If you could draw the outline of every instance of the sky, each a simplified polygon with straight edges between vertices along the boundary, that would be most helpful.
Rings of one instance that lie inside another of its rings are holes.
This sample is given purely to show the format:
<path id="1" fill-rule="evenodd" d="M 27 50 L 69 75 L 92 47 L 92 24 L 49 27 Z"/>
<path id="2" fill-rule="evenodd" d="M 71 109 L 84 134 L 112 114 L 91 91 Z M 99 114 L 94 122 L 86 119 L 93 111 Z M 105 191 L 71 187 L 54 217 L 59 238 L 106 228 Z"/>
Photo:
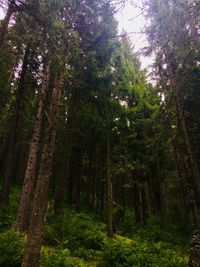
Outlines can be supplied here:
<path id="1" fill-rule="evenodd" d="M 134 51 L 136 52 L 140 52 L 142 48 L 146 46 L 147 45 L 147 41 L 145 39 L 145 34 L 140 33 L 144 30 L 143 29 L 145 24 L 145 19 L 143 15 L 140 8 L 142 3 L 142 0 L 134 0 L 135 5 L 128 3 L 130 1 L 126 1 L 126 3 L 124 7 L 120 8 L 116 15 L 116 19 L 118 20 L 119 24 L 118 23 L 119 33 L 124 29 L 128 34 L 131 40 L 134 47 Z M 152 57 L 145 57 L 141 55 L 140 59 L 142 68 L 145 68 L 150 69 L 150 65 L 154 62 Z M 2 19 L 4 15 L 1 9 L 0 10 L 0 19 Z"/>
<path id="2" fill-rule="evenodd" d="M 127 33 L 134 47 L 134 51 L 137 52 L 141 52 L 142 48 L 143 48 L 148 45 L 147 40 L 146 42 L 145 34 L 140 32 L 143 32 L 145 24 L 146 23 L 145 18 L 141 11 L 140 7 L 141 7 L 142 0 L 134 0 L 135 5 L 128 3 L 123 7 L 120 9 L 116 15 L 116 19 L 117 19 L 119 24 L 118 25 L 119 32 L 121 32 L 123 28 Z M 141 55 L 140 60 L 141 60 L 142 68 L 145 68 L 150 69 L 150 65 L 154 62 L 152 57 L 145 57 Z"/>

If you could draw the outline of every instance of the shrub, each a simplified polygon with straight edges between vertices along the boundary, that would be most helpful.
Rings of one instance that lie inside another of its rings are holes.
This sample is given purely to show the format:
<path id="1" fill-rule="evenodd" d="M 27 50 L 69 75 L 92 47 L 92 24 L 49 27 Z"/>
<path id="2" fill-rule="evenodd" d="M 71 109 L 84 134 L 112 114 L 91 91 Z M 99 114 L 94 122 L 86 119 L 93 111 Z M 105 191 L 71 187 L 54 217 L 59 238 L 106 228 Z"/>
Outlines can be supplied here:
<path id="1" fill-rule="evenodd" d="M 16 216 L 19 200 L 20 193 L 20 189 L 17 187 L 11 187 L 10 194 L 9 206 L 5 209 L 1 209 L 0 212 L 0 230 L 2 231 L 9 230 L 15 221 L 16 220 Z"/>
<path id="2" fill-rule="evenodd" d="M 22 261 L 24 242 L 25 244 L 25 240 L 24 236 L 23 236 L 17 232 L 9 230 L 10 231 L 5 231 L 0 234 L 0 266 L 11 267 L 11 266 L 15 267 L 19 265 L 20 267 L 21 259 Z"/>
<path id="3" fill-rule="evenodd" d="M 68 224 L 66 227 L 66 238 L 68 241 L 68 246 L 72 249 L 74 250 L 78 247 L 83 247 L 89 249 L 98 250 L 102 250 L 103 247 L 105 243 L 106 237 L 105 233 L 102 233 L 100 229 L 103 226 L 99 226 L 93 222 L 90 216 L 83 214 L 77 214 L 72 218 L 70 224 L 68 219 Z"/>
<path id="4" fill-rule="evenodd" d="M 187 266 L 187 259 L 182 258 L 176 255 L 175 251 L 170 248 L 170 244 L 160 242 L 158 243 L 138 242 L 126 243 L 121 240 L 114 240 L 107 243 L 103 251 L 102 262 L 102 267 L 110 267 L 108 266 L 117 267 L 123 267 L 121 266 L 128 267 L 161 267 L 159 266 L 166 267 L 182 267 Z"/>
<path id="5" fill-rule="evenodd" d="M 77 257 L 82 258 L 87 260 L 91 260 L 95 258 L 100 258 L 102 253 L 103 252 L 91 249 L 87 249 L 83 247 L 81 247 L 77 248 L 74 252 L 74 255 Z"/>
<path id="6" fill-rule="evenodd" d="M 84 265 L 82 261 L 78 258 L 72 257 L 70 256 L 70 252 L 68 249 L 64 249 L 61 248 L 59 249 L 44 250 L 42 254 L 41 267 L 84 267 Z"/>
<path id="7" fill-rule="evenodd" d="M 54 228 L 52 224 L 46 224 L 44 229 L 43 236 L 44 243 L 45 245 L 54 246 L 59 245 L 61 242 L 60 238 L 57 231 L 56 232 L 55 226 Z"/>
<path id="8" fill-rule="evenodd" d="M 128 234 L 128 235 L 132 233 L 133 231 L 134 233 L 135 225 L 135 216 L 134 212 L 130 210 L 126 210 L 126 212 L 125 212 L 123 220 L 121 221 L 117 227 L 117 229 L 119 229 L 122 234 Z"/>
<path id="9" fill-rule="evenodd" d="M 111 266 L 115 267 L 126 266 L 131 266 L 129 262 L 132 254 L 132 250 L 130 245 L 128 245 L 124 244 L 121 240 L 112 240 L 106 244 L 103 251 L 102 264 L 102 266 L 106 267 Z"/>

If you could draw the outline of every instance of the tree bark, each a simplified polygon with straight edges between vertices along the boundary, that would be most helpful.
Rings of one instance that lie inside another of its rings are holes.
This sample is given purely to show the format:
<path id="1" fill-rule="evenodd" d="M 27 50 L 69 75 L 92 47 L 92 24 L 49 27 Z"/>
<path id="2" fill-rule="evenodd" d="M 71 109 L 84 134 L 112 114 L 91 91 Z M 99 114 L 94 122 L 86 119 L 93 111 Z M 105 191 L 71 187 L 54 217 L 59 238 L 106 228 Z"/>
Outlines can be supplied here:
<path id="1" fill-rule="evenodd" d="M 40 97 L 39 101 L 36 115 L 36 119 L 31 144 L 29 149 L 29 153 L 25 173 L 23 185 L 20 202 L 18 210 L 17 221 L 17 228 L 20 232 L 24 232 L 28 229 L 29 215 L 30 206 L 33 190 L 33 188 L 35 180 L 36 164 L 37 162 L 40 143 L 41 136 L 41 132 L 43 117 L 44 108 L 45 100 L 47 95 L 49 82 L 50 72 L 50 63 L 51 65 L 50 61 L 44 71 L 43 77 L 43 81 L 40 92 Z"/>
<path id="2" fill-rule="evenodd" d="M 190 249 L 189 266 L 192 267 L 200 267 L 200 231 L 198 230 L 194 232 L 190 241 Z"/>
<path id="3" fill-rule="evenodd" d="M 183 165 L 181 158 L 179 155 L 178 151 L 177 151 L 175 146 L 173 144 L 172 147 L 174 156 L 177 173 L 177 174 L 179 178 L 181 193 L 182 200 L 184 209 L 184 214 L 186 222 L 190 221 L 188 215 L 190 211 L 189 206 L 189 201 L 187 191 L 187 173 L 185 173 L 182 167 Z"/>
<path id="4" fill-rule="evenodd" d="M 12 117 L 8 143 L 7 151 L 6 156 L 5 168 L 3 174 L 3 180 L 1 196 L 1 207 L 5 208 L 8 204 L 9 200 L 9 195 L 10 183 L 13 170 L 15 166 L 16 154 L 17 129 L 20 115 L 21 104 L 23 100 L 24 88 L 24 84 L 27 70 L 29 53 L 30 51 L 30 41 L 27 45 L 26 50 L 24 56 L 21 74 L 18 87 L 14 109 L 14 113 Z"/>
<path id="5" fill-rule="evenodd" d="M 141 190 L 141 185 L 137 182 L 135 182 L 134 187 L 134 200 L 135 212 L 136 222 L 142 224 L 143 224 L 143 206 Z"/>
<path id="6" fill-rule="evenodd" d="M 112 237 L 113 235 L 113 222 L 112 205 L 113 202 L 112 197 L 112 186 L 111 171 L 110 152 L 110 130 L 111 132 L 110 125 L 110 100 L 108 101 L 107 114 L 107 160 L 107 182 L 107 220 L 107 233 L 108 237 Z"/>
<path id="7" fill-rule="evenodd" d="M 22 267 L 38 267 L 40 263 L 40 253 L 42 242 L 42 232 L 43 232 L 45 216 L 47 208 L 48 193 L 49 183 L 49 179 L 51 174 L 51 170 L 55 146 L 56 130 L 56 124 L 58 115 L 59 105 L 61 95 L 61 91 L 62 79 L 61 75 L 58 73 L 55 80 L 55 88 L 53 89 L 51 102 L 48 115 L 47 116 L 49 124 L 47 128 L 46 135 L 42 152 L 41 161 L 37 180 L 36 189 L 31 215 L 26 247 L 22 263 Z"/>

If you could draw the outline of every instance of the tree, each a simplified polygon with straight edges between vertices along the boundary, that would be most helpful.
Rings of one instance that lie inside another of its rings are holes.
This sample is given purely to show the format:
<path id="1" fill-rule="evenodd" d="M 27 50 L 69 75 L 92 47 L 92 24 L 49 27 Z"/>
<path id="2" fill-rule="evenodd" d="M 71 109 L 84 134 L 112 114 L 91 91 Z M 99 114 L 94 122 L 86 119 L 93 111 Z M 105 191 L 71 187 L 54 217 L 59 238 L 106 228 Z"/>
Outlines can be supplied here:
<path id="1" fill-rule="evenodd" d="M 196 49 L 197 45 L 196 38 L 194 40 L 194 29 L 197 25 L 191 25 L 191 13 L 187 11 L 193 9 L 192 4 L 188 1 L 183 2 L 181 1 L 150 1 L 147 5 L 147 17 L 150 21 L 150 25 L 146 30 L 150 46 L 146 51 L 148 53 L 152 51 L 156 52 L 155 72 L 159 80 L 161 91 L 160 93 L 164 95 L 166 99 L 166 104 L 170 97 L 173 97 L 173 103 L 177 117 L 177 126 L 183 140 L 187 156 L 187 162 L 189 170 L 189 179 L 192 201 L 195 199 L 196 204 L 197 207 L 199 191 L 199 172 L 196 155 L 193 146 L 193 139 L 188 128 L 187 117 L 186 95 L 191 89 L 191 82 L 184 80 L 184 87 L 181 78 L 181 73 L 185 73 L 195 66 L 197 66 L 198 50 Z M 187 92 L 182 89 L 187 87 Z M 193 8 L 197 8 L 195 4 Z"/>

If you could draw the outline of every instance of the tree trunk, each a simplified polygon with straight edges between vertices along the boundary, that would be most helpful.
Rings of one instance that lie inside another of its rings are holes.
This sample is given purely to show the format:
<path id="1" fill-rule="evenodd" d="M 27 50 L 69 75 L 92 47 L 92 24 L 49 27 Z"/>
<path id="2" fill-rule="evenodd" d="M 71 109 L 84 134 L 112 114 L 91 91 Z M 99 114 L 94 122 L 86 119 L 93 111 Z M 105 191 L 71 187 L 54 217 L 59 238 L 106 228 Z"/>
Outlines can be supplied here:
<path id="1" fill-rule="evenodd" d="M 88 193 L 89 197 L 89 206 L 91 211 L 95 206 L 96 196 L 96 165 L 95 158 L 96 148 L 94 143 L 91 148 L 89 150 L 89 160 L 88 173 L 89 183 L 88 187 L 89 191 Z"/>
<path id="2" fill-rule="evenodd" d="M 110 152 L 110 130 L 111 132 L 110 125 L 110 101 L 109 101 L 107 109 L 107 160 L 107 182 L 107 220 L 107 233 L 108 237 L 112 237 L 113 235 L 113 222 L 112 205 L 113 201 L 112 200 L 112 186 L 111 171 Z"/>
<path id="3" fill-rule="evenodd" d="M 134 189 L 134 200 L 135 210 L 136 222 L 139 223 L 143 223 L 143 206 L 141 190 L 141 185 L 137 182 L 135 182 Z"/>
<path id="4" fill-rule="evenodd" d="M 15 104 L 14 111 L 11 122 L 11 126 L 9 135 L 8 146 L 7 150 L 6 157 L 5 167 L 3 175 L 3 180 L 1 196 L 1 207 L 4 207 L 3 208 L 7 206 L 9 201 L 9 195 L 10 183 L 13 170 L 15 166 L 16 154 L 17 129 L 20 115 L 21 104 L 23 99 L 24 89 L 24 84 L 27 70 L 28 60 L 30 48 L 30 43 L 28 43 L 26 49 L 24 56 L 21 74 L 18 87 Z"/>
<path id="5" fill-rule="evenodd" d="M 62 79 L 59 73 L 55 80 L 55 88 L 53 89 L 51 102 L 49 110 L 49 114 L 47 116 L 49 122 L 49 126 L 47 128 L 46 135 L 42 152 L 41 161 L 37 180 L 36 189 L 31 215 L 29 228 L 26 247 L 22 263 L 22 267 L 38 267 L 40 263 L 40 253 L 42 242 L 42 232 L 43 232 L 45 216 L 47 207 L 49 180 L 51 174 L 51 170 L 54 151 L 55 147 L 56 129 L 56 125 L 58 114 L 59 104 L 61 95 L 61 91 Z"/>
<path id="6" fill-rule="evenodd" d="M 142 186 L 141 190 L 142 200 L 142 213 L 143 221 L 143 225 L 146 225 L 147 223 L 149 209 L 148 196 L 148 186 L 146 181 Z"/>
<path id="7" fill-rule="evenodd" d="M 199 179 L 200 175 L 199 174 L 199 170 L 195 160 L 194 154 L 190 140 L 188 130 L 186 124 L 185 116 L 184 112 L 183 103 L 178 90 L 176 81 L 174 77 L 172 64 L 171 63 L 170 59 L 168 59 L 168 63 L 169 75 L 171 83 L 173 88 L 173 92 L 175 101 L 176 108 L 178 119 L 180 123 L 183 137 L 186 147 L 192 173 L 193 177 L 191 178 L 193 179 L 192 184 L 194 180 L 196 191 L 196 201 L 198 201 L 200 189 L 200 184 Z"/>
<path id="8" fill-rule="evenodd" d="M 175 146 L 173 144 L 172 147 L 174 156 L 177 173 L 179 179 L 182 201 L 184 209 L 184 214 L 186 222 L 190 221 L 188 215 L 190 211 L 189 210 L 188 205 L 189 201 L 187 192 L 186 187 L 187 189 L 187 184 L 186 173 L 184 173 L 182 166 L 183 165 L 181 161 L 180 157 L 177 151 Z"/>
<path id="9" fill-rule="evenodd" d="M 33 190 L 33 188 L 35 180 L 36 164 L 37 162 L 40 143 L 41 136 L 41 132 L 43 117 L 44 107 L 46 96 L 47 96 L 49 80 L 50 72 L 50 63 L 49 63 L 44 71 L 43 77 L 43 81 L 40 92 L 40 97 L 39 101 L 36 115 L 36 119 L 31 144 L 29 149 L 29 153 L 28 158 L 24 179 L 20 202 L 18 210 L 17 221 L 17 228 L 20 232 L 24 232 L 28 229 L 29 215 L 30 206 Z"/>
<path id="10" fill-rule="evenodd" d="M 14 6 L 15 2 L 14 0 L 11 0 L 9 3 L 8 9 L 5 17 L 2 21 L 1 23 L 0 30 L 0 47 L 1 47 L 5 38 L 5 36 L 7 32 L 9 23 L 14 10 Z"/>
<path id="11" fill-rule="evenodd" d="M 77 213 L 80 209 L 80 188 L 81 172 L 81 166 L 82 164 L 81 159 L 82 161 L 81 154 L 81 148 L 79 147 L 80 148 L 76 148 L 75 159 L 75 165 L 74 182 L 75 187 L 74 190 L 74 200 Z"/>
<path id="12" fill-rule="evenodd" d="M 189 266 L 192 267 L 200 267 L 200 231 L 198 230 L 194 232 L 191 239 L 190 244 L 190 249 Z"/>

